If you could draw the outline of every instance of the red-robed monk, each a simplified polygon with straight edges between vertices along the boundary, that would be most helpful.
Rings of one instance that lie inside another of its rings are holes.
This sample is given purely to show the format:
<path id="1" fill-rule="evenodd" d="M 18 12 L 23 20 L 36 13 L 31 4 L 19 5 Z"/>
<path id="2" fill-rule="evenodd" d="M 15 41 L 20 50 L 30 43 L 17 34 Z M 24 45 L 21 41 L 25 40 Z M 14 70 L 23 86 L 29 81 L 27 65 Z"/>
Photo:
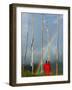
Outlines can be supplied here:
<path id="1" fill-rule="evenodd" d="M 43 67 L 45 75 L 50 75 L 51 73 L 51 65 L 49 60 L 47 63 L 47 60 L 45 64 L 43 64 Z"/>

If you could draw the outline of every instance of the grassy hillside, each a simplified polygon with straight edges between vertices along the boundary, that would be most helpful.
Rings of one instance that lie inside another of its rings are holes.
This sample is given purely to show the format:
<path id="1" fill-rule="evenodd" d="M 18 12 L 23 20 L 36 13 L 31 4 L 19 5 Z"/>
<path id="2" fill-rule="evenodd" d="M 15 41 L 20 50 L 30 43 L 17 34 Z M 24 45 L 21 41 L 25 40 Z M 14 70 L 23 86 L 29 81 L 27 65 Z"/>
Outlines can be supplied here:
<path id="1" fill-rule="evenodd" d="M 45 76 L 44 71 L 41 75 L 40 73 L 40 69 L 39 71 L 39 74 L 35 74 L 36 70 L 37 70 L 37 66 L 39 65 L 35 64 L 34 65 L 34 70 L 33 71 L 34 73 L 32 75 L 32 67 L 29 65 L 25 65 L 23 66 L 22 64 L 22 68 L 21 73 L 22 77 L 26 77 L 39 76 Z M 62 75 L 63 73 L 63 66 L 62 62 L 58 62 L 58 75 Z M 51 63 L 51 75 L 56 75 L 56 63 L 52 62 L 54 63 Z"/>

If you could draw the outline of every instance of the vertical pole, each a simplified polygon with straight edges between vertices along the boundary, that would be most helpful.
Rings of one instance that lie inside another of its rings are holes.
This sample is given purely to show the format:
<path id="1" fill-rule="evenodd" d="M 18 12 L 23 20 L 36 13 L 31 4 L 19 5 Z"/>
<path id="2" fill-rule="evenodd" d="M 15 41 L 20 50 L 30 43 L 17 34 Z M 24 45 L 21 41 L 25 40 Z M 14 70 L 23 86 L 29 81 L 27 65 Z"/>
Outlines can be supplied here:
<path id="1" fill-rule="evenodd" d="M 59 42 L 58 44 L 59 38 L 59 25 L 58 14 L 57 17 L 57 43 L 56 56 L 56 75 L 58 75 L 58 61 L 59 57 L 58 52 Z"/>
<path id="2" fill-rule="evenodd" d="M 42 50 L 41 54 L 42 52 L 41 59 L 41 75 L 43 72 L 43 31 L 44 27 L 43 18 L 43 14 L 42 17 Z"/>
<path id="3" fill-rule="evenodd" d="M 50 47 L 49 42 L 50 44 L 50 37 L 48 36 L 48 60 L 46 61 L 50 61 Z M 49 35 L 49 31 L 47 26 L 47 32 L 48 34 Z"/>
<path id="4" fill-rule="evenodd" d="M 50 61 L 50 46 L 48 46 L 48 61 Z M 48 44 L 50 42 L 50 38 L 48 38 Z"/>
<path id="5" fill-rule="evenodd" d="M 56 47 L 56 75 L 58 75 L 58 49 Z"/>
<path id="6" fill-rule="evenodd" d="M 32 63 L 31 61 L 32 67 L 32 75 L 33 73 L 33 54 L 34 42 L 34 17 L 32 15 Z"/>

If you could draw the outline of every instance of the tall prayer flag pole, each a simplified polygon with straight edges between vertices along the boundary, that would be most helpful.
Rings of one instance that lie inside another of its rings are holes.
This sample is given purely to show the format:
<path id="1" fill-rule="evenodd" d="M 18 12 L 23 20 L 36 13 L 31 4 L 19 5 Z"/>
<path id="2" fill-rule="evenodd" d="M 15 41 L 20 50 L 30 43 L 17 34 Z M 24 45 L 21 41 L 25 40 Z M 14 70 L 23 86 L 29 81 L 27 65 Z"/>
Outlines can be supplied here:
<path id="1" fill-rule="evenodd" d="M 50 61 L 50 46 L 48 45 L 48 60 L 46 61 Z M 50 38 L 48 38 L 48 43 L 50 42 Z M 48 28 L 47 31 L 48 33 Z"/>
<path id="2" fill-rule="evenodd" d="M 33 55 L 34 45 L 34 17 L 32 15 L 32 43 L 31 44 L 32 54 L 31 58 L 32 62 L 31 60 L 32 70 L 32 75 L 33 73 L 33 57 L 34 59 Z"/>
<path id="3" fill-rule="evenodd" d="M 57 32 L 58 32 L 57 37 L 57 42 L 56 55 L 56 75 L 58 75 L 58 62 L 59 56 L 58 52 L 59 42 L 58 44 L 59 36 L 59 20 L 58 19 L 59 19 L 57 15 Z"/>
<path id="4" fill-rule="evenodd" d="M 44 27 L 43 18 L 43 14 L 42 17 L 42 47 L 41 58 L 41 73 L 43 73 L 43 33 Z"/>
<path id="5" fill-rule="evenodd" d="M 50 61 L 50 44 L 49 46 L 50 41 L 50 37 L 48 36 L 48 60 L 46 61 Z M 49 35 L 48 32 L 49 34 L 48 25 L 47 27 L 47 34 Z"/>

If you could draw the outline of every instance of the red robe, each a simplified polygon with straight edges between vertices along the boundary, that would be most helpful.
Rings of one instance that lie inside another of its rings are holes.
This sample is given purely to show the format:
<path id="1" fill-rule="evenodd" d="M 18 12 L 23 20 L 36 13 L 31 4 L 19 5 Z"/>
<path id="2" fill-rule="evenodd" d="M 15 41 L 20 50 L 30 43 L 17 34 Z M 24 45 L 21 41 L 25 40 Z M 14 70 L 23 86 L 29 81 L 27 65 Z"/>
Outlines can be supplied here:
<path id="1" fill-rule="evenodd" d="M 51 73 L 51 65 L 49 61 L 47 64 L 46 62 L 43 66 L 44 71 L 45 75 L 50 75 Z"/>

